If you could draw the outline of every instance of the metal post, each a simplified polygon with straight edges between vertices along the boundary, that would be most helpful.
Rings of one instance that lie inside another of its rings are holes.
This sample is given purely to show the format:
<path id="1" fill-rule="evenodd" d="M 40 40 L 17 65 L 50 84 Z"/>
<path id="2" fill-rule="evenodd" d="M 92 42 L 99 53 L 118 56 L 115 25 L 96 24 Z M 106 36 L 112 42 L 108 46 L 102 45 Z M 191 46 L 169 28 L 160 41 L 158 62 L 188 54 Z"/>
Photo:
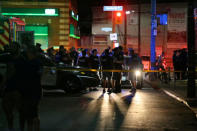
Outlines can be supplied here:
<path id="1" fill-rule="evenodd" d="M 138 5 L 138 55 L 141 56 L 141 0 L 139 0 Z"/>
<path id="2" fill-rule="evenodd" d="M 156 0 L 151 0 L 151 14 L 152 12 L 151 19 L 151 43 L 150 48 L 151 52 L 150 56 L 151 64 L 151 70 L 154 70 L 155 68 L 156 56 L 155 47 L 156 35 L 157 29 L 156 14 Z"/>
<path id="3" fill-rule="evenodd" d="M 125 30 L 124 44 L 124 52 L 127 52 L 127 15 L 126 12 L 127 10 L 126 6 L 128 5 L 125 4 L 124 12 L 125 16 L 124 24 L 125 28 L 124 26 Z"/>
<path id="4" fill-rule="evenodd" d="M 115 20 L 114 11 L 112 11 L 112 33 L 115 33 L 116 31 L 116 27 Z M 115 0 L 112 0 L 112 6 L 115 6 Z M 113 40 L 112 44 L 112 48 L 114 48 L 115 44 Z"/>
<path id="5" fill-rule="evenodd" d="M 187 40 L 188 46 L 188 81 L 187 86 L 188 84 L 187 91 L 187 97 L 190 98 L 195 98 L 196 94 L 195 83 L 195 58 L 196 60 L 195 55 L 195 30 L 194 26 L 195 28 L 194 21 L 194 2 L 195 1 L 191 0 L 188 3 L 188 24 L 187 26 L 188 30 L 187 28 L 188 34 L 188 42 Z"/>

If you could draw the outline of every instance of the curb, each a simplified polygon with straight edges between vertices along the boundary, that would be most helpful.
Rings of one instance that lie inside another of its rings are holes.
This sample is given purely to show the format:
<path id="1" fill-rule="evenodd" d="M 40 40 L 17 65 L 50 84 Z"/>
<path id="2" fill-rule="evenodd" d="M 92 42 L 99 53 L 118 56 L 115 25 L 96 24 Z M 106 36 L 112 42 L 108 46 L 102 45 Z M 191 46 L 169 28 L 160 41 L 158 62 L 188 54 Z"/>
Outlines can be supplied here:
<path id="1" fill-rule="evenodd" d="M 146 80 L 144 81 L 148 83 L 146 84 L 148 84 L 154 89 L 158 91 L 160 91 L 171 97 L 176 100 L 186 105 L 195 115 L 195 116 L 197 120 L 197 108 L 195 108 L 191 107 L 187 101 L 182 98 L 178 96 L 173 93 L 172 93 L 169 91 L 168 91 L 165 89 L 158 87 L 158 85 L 155 85 L 150 82 L 151 81 Z"/>
<path id="2" fill-rule="evenodd" d="M 161 89 L 160 87 L 161 92 L 162 91 L 167 95 L 182 103 L 186 105 L 189 109 L 195 113 L 196 118 L 197 120 L 197 109 L 196 108 L 192 108 L 188 103 L 187 101 L 183 99 L 168 91 L 164 89 Z"/>

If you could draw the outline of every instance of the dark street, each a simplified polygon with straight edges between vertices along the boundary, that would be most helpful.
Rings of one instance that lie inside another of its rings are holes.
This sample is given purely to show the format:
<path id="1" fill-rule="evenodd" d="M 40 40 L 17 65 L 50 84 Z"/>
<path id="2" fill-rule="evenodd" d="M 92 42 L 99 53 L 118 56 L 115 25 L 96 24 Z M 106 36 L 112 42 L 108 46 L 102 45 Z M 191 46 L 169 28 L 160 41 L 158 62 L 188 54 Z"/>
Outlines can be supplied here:
<path id="1" fill-rule="evenodd" d="M 128 89 L 123 89 L 122 93 L 116 94 L 113 93 L 110 95 L 106 93 L 103 96 L 101 90 L 81 95 L 78 94 L 66 96 L 63 91 L 45 91 L 44 96 L 41 103 L 40 111 L 41 127 L 41 131 L 81 131 L 108 130 L 112 131 L 117 130 L 124 131 L 128 130 L 137 131 L 196 131 L 197 127 L 197 122 L 194 114 L 183 104 L 178 102 L 166 95 L 158 91 L 153 89 L 147 85 L 144 86 L 146 87 L 141 90 L 137 90 L 136 95 L 130 93 Z M 1 119 L 0 124 L 6 123 Z M 1 131 L 6 128 L 0 127 Z M 1 114 L 2 117 L 2 111 Z"/>

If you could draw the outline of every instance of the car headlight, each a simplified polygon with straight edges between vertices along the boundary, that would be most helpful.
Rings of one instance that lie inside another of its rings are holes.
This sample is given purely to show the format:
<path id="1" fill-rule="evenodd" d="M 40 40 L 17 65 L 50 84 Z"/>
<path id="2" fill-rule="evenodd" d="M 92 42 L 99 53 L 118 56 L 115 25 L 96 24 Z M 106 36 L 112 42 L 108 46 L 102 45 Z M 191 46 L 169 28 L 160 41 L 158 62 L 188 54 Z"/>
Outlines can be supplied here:
<path id="1" fill-rule="evenodd" d="M 137 70 L 136 69 L 135 74 L 136 76 L 140 76 L 141 75 L 141 71 Z"/>

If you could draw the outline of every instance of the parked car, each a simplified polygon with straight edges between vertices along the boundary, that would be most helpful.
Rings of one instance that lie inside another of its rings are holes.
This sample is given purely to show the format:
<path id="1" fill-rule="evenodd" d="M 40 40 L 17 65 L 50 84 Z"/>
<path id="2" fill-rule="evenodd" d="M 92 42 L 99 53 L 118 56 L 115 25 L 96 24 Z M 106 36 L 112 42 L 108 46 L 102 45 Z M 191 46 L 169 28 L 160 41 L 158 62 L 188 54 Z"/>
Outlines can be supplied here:
<path id="1" fill-rule="evenodd" d="M 43 54 L 41 55 L 40 56 L 40 60 L 43 66 L 41 81 L 41 84 L 43 88 L 48 90 L 55 89 L 61 89 L 65 91 L 66 92 L 74 92 L 84 90 L 88 87 L 94 87 L 98 86 L 100 81 L 98 76 L 97 73 L 98 72 L 92 72 L 88 71 L 82 67 L 76 66 L 70 66 L 62 64 L 57 64 L 52 61 L 47 55 Z M 0 54 L 0 76 L 1 80 L 0 82 L 6 77 L 7 69 L 7 63 L 11 57 L 12 56 L 8 53 L 3 53 L 5 54 Z M 1 82 L 0 84 L 1 86 Z"/>
<path id="2" fill-rule="evenodd" d="M 94 87 L 98 86 L 100 81 L 98 76 L 97 73 L 98 72 L 91 72 L 86 70 L 89 70 L 82 67 L 76 66 L 71 66 L 60 63 L 61 64 L 56 64 L 50 61 L 50 60 L 47 55 L 44 56 L 42 56 L 41 60 L 43 64 L 43 72 L 41 80 L 41 84 L 43 88 L 48 90 L 55 89 L 61 89 L 65 91 L 66 92 L 74 92 L 84 90 L 88 87 Z"/>

